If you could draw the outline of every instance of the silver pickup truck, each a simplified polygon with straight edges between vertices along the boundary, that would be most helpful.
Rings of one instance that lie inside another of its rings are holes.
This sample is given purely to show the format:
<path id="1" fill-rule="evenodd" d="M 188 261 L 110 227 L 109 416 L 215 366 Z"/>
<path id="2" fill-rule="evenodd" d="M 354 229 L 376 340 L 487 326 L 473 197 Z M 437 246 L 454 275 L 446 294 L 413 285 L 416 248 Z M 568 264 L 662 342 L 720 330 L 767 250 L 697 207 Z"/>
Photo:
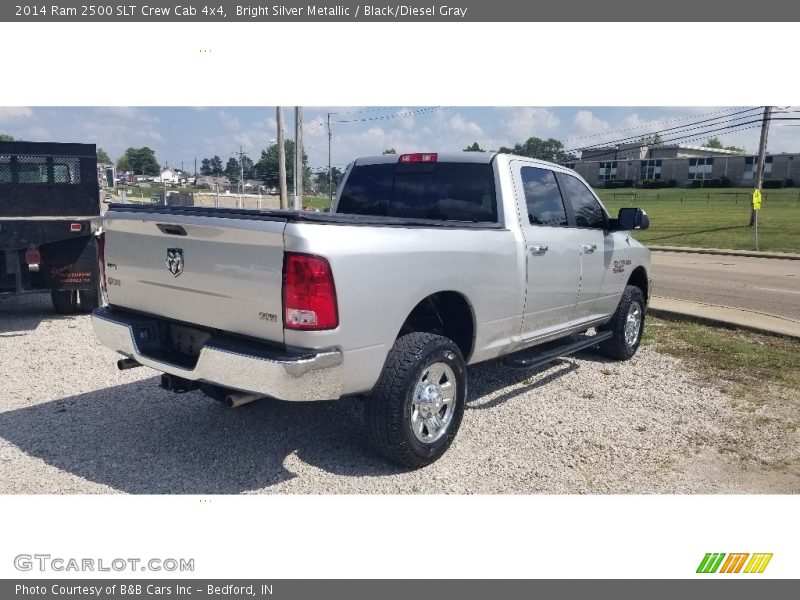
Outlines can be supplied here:
<path id="1" fill-rule="evenodd" d="M 331 213 L 113 205 L 105 216 L 105 279 L 109 305 L 93 312 L 93 327 L 100 342 L 124 355 L 117 365 L 123 369 L 144 365 L 162 372 L 161 386 L 179 392 L 198 389 L 233 406 L 266 396 L 293 401 L 330 400 L 352 395 L 364 396 L 368 436 L 378 452 L 411 469 L 432 463 L 446 451 L 458 430 L 465 408 L 467 365 L 502 357 L 505 366 L 528 369 L 592 346 L 620 361 L 632 357 L 640 343 L 649 289 L 649 252 L 628 233 L 648 226 L 647 214 L 637 208 L 624 208 L 612 219 L 587 184 L 574 172 L 558 165 L 513 155 L 467 152 L 452 154 L 422 153 L 359 158 L 347 170 Z"/>

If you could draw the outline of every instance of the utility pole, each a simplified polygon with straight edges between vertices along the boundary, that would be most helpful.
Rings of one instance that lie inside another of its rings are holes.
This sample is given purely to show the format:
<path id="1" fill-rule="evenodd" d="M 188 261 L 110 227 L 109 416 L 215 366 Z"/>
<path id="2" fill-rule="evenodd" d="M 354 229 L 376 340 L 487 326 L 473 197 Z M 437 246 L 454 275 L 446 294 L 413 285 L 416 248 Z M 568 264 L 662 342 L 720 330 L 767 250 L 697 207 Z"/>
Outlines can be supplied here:
<path id="1" fill-rule="evenodd" d="M 283 211 L 287 209 L 287 189 L 285 155 L 284 130 L 284 126 L 283 109 L 279 105 L 276 109 L 278 158 L 279 176 L 280 207 Z"/>
<path id="2" fill-rule="evenodd" d="M 332 137 L 331 128 L 331 115 L 330 111 L 327 115 L 327 122 L 328 144 L 328 169 L 327 173 L 328 177 L 329 197 L 329 206 L 332 205 L 332 181 L 331 158 L 331 141 Z"/>
<path id="3" fill-rule="evenodd" d="M 755 188 L 761 193 L 763 182 L 763 177 L 766 157 L 765 158 L 768 135 L 769 124 L 772 106 L 765 106 L 764 109 L 759 146 L 759 151 L 756 168 L 755 179 Z M 758 212 L 751 205 L 751 213 L 749 226 L 757 226 Z"/>
<path id="4" fill-rule="evenodd" d="M 244 177 L 243 176 L 243 159 L 244 155 L 242 146 L 240 146 L 239 158 L 240 170 L 240 179 L 238 189 L 239 187 L 239 208 L 243 208 Z"/>
<path id="5" fill-rule="evenodd" d="M 193 174 L 196 178 L 197 174 L 197 159 L 195 156 L 194 161 L 194 172 Z"/>
<path id="6" fill-rule="evenodd" d="M 294 181 L 295 189 L 293 201 L 293 210 L 299 211 L 302 210 L 303 181 L 302 164 L 303 149 L 302 132 L 302 122 L 303 110 L 300 105 L 295 108 L 295 150 L 294 173 Z"/>

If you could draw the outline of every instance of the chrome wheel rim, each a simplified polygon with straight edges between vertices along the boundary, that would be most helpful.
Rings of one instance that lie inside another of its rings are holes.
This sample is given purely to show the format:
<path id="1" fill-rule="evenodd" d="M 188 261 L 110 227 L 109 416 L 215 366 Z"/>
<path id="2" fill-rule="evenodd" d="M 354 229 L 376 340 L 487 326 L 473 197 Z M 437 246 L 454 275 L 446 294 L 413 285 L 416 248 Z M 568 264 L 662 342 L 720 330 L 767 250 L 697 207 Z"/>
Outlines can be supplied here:
<path id="1" fill-rule="evenodd" d="M 411 407 L 410 427 L 416 439 L 423 443 L 428 444 L 435 442 L 446 434 L 455 412 L 457 385 L 455 375 L 451 367 L 444 362 L 437 362 L 425 368 L 413 391 Z"/>
<path id="2" fill-rule="evenodd" d="M 624 334 L 626 344 L 629 349 L 635 346 L 639 338 L 642 322 L 642 308 L 638 302 L 632 302 L 629 308 L 625 323 Z"/>

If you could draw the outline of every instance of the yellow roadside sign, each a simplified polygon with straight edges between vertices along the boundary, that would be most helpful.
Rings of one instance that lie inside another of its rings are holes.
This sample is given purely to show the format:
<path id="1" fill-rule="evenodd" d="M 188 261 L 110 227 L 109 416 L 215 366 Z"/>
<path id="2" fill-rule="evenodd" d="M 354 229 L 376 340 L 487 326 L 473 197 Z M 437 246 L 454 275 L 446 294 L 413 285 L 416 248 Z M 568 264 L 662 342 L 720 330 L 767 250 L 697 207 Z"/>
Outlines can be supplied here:
<path id="1" fill-rule="evenodd" d="M 761 209 L 761 205 L 762 195 L 760 190 L 755 189 L 752 195 L 752 203 L 754 211 L 758 211 Z"/>

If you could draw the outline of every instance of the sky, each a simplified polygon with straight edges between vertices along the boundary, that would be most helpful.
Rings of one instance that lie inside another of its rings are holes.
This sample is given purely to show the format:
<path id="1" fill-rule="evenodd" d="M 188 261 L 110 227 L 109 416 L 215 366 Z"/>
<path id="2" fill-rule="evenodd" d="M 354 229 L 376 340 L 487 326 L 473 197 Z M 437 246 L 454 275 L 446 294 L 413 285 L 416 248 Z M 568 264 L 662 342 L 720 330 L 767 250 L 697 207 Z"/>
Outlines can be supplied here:
<path id="1" fill-rule="evenodd" d="M 483 149 L 492 150 L 522 142 L 531 136 L 560 139 L 568 150 L 640 136 L 669 128 L 697 128 L 673 134 L 700 138 L 677 140 L 681 143 L 701 146 L 710 135 L 717 135 L 724 145 L 743 146 L 748 153 L 756 153 L 760 134 L 759 110 L 728 116 L 751 107 L 437 107 L 402 106 L 398 107 L 304 107 L 304 144 L 312 169 L 327 166 L 327 113 L 332 112 L 332 165 L 342 168 L 356 157 L 376 154 L 393 147 L 398 153 L 420 151 L 458 151 L 477 141 Z M 276 140 L 275 107 L 0 107 L 0 132 L 31 141 L 96 143 L 115 160 L 129 147 L 150 146 L 161 164 L 194 171 L 194 160 L 219 155 L 225 162 L 242 148 L 256 162 L 262 150 Z M 792 121 L 774 121 L 770 126 L 768 152 L 800 152 L 800 128 Z M 284 108 L 286 137 L 294 138 L 294 107 Z M 740 130 L 707 132 L 711 127 L 741 126 Z M 710 119 L 716 119 L 700 126 L 693 124 Z M 715 126 L 719 120 L 738 119 Z M 669 131 L 661 135 L 669 142 Z M 798 111 L 784 117 L 800 116 Z"/>

